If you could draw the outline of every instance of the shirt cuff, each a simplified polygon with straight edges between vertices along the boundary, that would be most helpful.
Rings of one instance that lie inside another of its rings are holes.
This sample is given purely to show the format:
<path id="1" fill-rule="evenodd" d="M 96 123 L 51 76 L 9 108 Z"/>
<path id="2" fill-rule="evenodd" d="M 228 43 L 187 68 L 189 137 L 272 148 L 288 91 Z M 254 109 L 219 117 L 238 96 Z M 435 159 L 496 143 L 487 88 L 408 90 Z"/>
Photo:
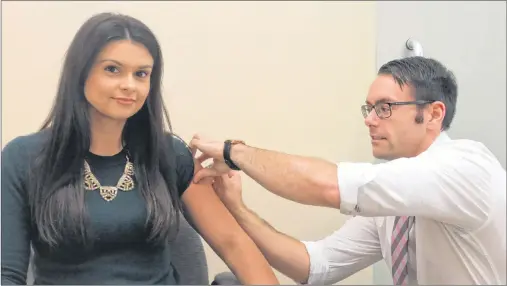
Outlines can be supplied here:
<path id="1" fill-rule="evenodd" d="M 310 268 L 309 272 L 308 281 L 301 284 L 314 284 L 312 285 L 318 284 L 322 285 L 327 275 L 329 268 L 328 261 L 321 247 L 320 246 L 319 242 L 311 241 L 301 241 L 305 246 L 310 258 Z"/>
<path id="2" fill-rule="evenodd" d="M 358 205 L 358 194 L 359 188 L 371 180 L 373 173 L 366 171 L 371 169 L 373 165 L 369 163 L 355 163 L 343 162 L 338 164 L 337 172 L 340 197 L 340 213 L 347 215 L 355 215 L 361 211 Z"/>

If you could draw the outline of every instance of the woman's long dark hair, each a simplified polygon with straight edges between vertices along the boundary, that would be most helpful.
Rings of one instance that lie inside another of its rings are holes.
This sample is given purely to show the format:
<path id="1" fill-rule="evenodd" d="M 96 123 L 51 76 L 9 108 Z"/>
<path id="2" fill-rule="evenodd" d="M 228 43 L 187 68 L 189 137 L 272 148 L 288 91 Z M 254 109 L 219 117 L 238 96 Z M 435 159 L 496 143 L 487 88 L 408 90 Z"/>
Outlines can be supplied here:
<path id="1" fill-rule="evenodd" d="M 67 52 L 62 70 L 55 102 L 49 115 L 40 129 L 49 133 L 36 160 L 36 165 L 33 171 L 33 189 L 29 198 L 33 221 L 42 240 L 52 246 L 71 238 L 82 239 L 85 243 L 89 237 L 83 187 L 83 170 L 84 158 L 90 147 L 89 105 L 84 95 L 84 86 L 90 70 L 99 52 L 111 41 L 127 39 L 143 44 L 149 51 L 154 60 L 154 64 L 152 72 L 150 93 L 145 103 L 138 113 L 128 119 L 123 132 L 123 138 L 134 163 L 136 180 L 147 205 L 147 226 L 149 230 L 149 240 L 153 242 L 164 242 L 177 232 L 179 217 L 180 205 L 175 178 L 175 157 L 170 140 L 171 126 L 161 93 L 161 82 L 163 67 L 162 53 L 158 41 L 148 27 L 138 20 L 128 16 L 103 13 L 88 19 L 77 32 Z"/>

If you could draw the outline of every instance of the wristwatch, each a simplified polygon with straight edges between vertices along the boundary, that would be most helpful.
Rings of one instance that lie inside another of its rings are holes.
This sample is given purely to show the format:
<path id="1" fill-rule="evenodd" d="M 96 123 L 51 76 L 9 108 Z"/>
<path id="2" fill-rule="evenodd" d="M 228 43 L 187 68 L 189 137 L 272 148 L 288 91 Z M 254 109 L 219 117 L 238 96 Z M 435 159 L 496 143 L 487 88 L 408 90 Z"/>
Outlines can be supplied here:
<path id="1" fill-rule="evenodd" d="M 231 148 L 233 145 L 240 144 L 245 144 L 245 142 L 241 140 L 227 140 L 224 142 L 224 146 L 223 155 L 225 163 L 227 164 L 230 169 L 238 171 L 241 169 L 231 160 L 230 155 Z"/>

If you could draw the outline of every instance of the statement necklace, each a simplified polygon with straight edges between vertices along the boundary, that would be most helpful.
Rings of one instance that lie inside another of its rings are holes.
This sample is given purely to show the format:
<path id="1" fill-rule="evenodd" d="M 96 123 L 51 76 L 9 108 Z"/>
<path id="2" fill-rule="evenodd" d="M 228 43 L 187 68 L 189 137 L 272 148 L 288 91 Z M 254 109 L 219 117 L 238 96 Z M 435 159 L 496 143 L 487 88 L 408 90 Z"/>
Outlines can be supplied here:
<path id="1" fill-rule="evenodd" d="M 134 174 L 134 169 L 133 165 L 130 161 L 128 156 L 126 156 L 127 160 L 124 171 L 118 182 L 115 186 L 102 186 L 98 180 L 92 172 L 90 167 L 87 161 L 85 159 L 84 166 L 84 186 L 85 190 L 93 191 L 98 189 L 100 190 L 100 194 L 105 201 L 111 201 L 117 196 L 118 190 L 125 191 L 131 191 L 134 187 L 134 180 L 131 178 Z"/>

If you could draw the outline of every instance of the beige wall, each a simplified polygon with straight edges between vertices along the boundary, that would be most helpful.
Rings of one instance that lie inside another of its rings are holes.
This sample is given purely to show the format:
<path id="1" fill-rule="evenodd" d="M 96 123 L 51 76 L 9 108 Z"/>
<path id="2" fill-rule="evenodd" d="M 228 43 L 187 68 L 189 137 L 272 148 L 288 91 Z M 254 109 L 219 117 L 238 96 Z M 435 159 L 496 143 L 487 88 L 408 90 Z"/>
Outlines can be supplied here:
<path id="1" fill-rule="evenodd" d="M 300 154 L 318 156 L 334 161 L 351 160 L 372 160 L 367 135 L 359 109 L 375 74 L 375 3 L 319 2 L 225 2 L 205 3 L 193 2 L 139 3 L 129 2 L 107 3 L 90 2 L 58 3 L 54 2 L 28 3 L 4 2 L 2 14 L 2 145 L 17 136 L 35 131 L 47 114 L 53 99 L 63 56 L 74 34 L 82 23 L 94 13 L 105 11 L 123 12 L 139 18 L 152 28 L 161 42 L 166 63 L 164 80 L 165 96 L 176 132 L 188 139 L 197 131 L 218 138 L 241 138 L 254 145 Z M 303 206 L 275 197 L 245 177 L 244 183 L 246 203 L 278 229 L 299 239 L 319 239 L 339 228 L 345 219 L 337 210 Z M 211 276 L 227 268 L 207 246 L 207 254 Z M 366 269 L 340 284 L 371 284 L 371 269 Z M 280 275 L 284 283 L 294 283 Z"/>

